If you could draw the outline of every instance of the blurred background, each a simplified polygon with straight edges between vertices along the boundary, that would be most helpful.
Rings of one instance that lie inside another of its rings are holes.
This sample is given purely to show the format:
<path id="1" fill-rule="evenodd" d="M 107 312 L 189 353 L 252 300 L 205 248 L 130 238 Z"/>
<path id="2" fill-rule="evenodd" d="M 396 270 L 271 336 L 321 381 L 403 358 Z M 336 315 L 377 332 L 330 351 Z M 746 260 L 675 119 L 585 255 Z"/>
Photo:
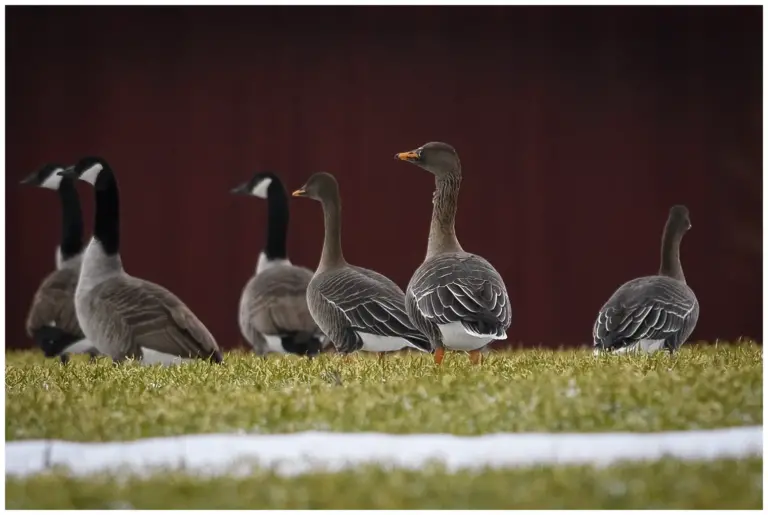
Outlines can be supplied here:
<path id="1" fill-rule="evenodd" d="M 589 344 L 595 313 L 620 283 L 658 270 L 661 233 L 671 204 L 684 203 L 690 208 L 693 228 L 684 239 L 681 251 L 685 275 L 702 305 L 694 340 L 762 338 L 762 7 L 6 7 L 6 346 L 13 348 L 32 346 L 24 333 L 24 319 L 38 282 L 52 270 L 60 230 L 58 197 L 54 192 L 19 186 L 19 180 L 47 161 L 71 163 L 85 154 L 105 156 L 117 173 L 121 195 L 122 257 L 127 272 L 164 285 L 185 301 L 226 349 L 238 345 L 237 307 L 242 287 L 253 272 L 265 238 L 266 202 L 229 194 L 230 189 L 261 169 L 279 172 L 290 191 L 315 171 L 326 170 L 338 176 L 343 200 L 343 244 L 347 261 L 383 272 L 404 288 L 425 254 L 434 179 L 425 171 L 393 160 L 393 155 L 436 139 L 456 146 L 464 169 L 456 231 L 464 248 L 487 258 L 505 278 L 514 314 L 507 344 L 550 347 Z M 323 234 L 320 205 L 309 200 L 291 200 L 289 258 L 313 269 L 319 258 Z M 88 234 L 92 225 L 92 189 L 79 184 Z"/>

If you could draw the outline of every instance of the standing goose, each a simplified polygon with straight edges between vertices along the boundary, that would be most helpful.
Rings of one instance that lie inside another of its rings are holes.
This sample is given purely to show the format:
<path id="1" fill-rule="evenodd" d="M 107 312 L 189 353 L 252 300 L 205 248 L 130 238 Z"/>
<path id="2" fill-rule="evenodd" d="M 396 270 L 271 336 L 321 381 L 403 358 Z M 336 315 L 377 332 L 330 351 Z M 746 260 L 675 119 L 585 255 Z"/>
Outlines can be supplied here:
<path id="1" fill-rule="evenodd" d="M 680 244 L 683 236 L 691 226 L 688 209 L 683 205 L 672 206 L 663 232 L 661 250 L 661 262 L 658 275 L 636 278 L 619 287 L 600 310 L 593 328 L 593 340 L 596 354 L 602 351 L 619 353 L 632 352 L 655 352 L 663 348 L 672 353 L 685 343 L 696 325 L 699 314 L 699 304 L 692 290 L 686 283 L 680 260 Z"/>
<path id="2" fill-rule="evenodd" d="M 348 264 L 344 258 L 341 245 L 341 204 L 337 180 L 333 175 L 326 173 L 313 174 L 303 187 L 292 194 L 297 197 L 307 197 L 320 201 L 323 209 L 325 233 L 321 259 L 307 290 L 307 299 L 310 312 L 320 328 L 334 343 L 340 353 L 349 353 L 359 350 L 374 352 L 386 352 L 409 347 L 431 352 L 429 341 L 410 321 L 405 310 L 403 292 L 393 281 L 374 271 Z"/>
<path id="3" fill-rule="evenodd" d="M 93 236 L 84 254 L 81 272 L 75 294 L 75 308 L 82 329 L 87 338 L 94 342 L 99 351 L 111 357 L 116 363 L 128 358 L 140 359 L 147 364 L 155 363 L 172 364 L 186 359 L 199 358 L 221 363 L 222 355 L 214 339 L 202 323 L 176 296 L 161 286 L 129 275 L 124 271 L 119 252 L 120 235 L 119 226 L 119 197 L 117 181 L 112 169 L 105 160 L 97 157 L 87 157 L 60 173 L 66 177 L 78 178 L 94 186 L 95 194 L 95 220 Z"/>
<path id="4" fill-rule="evenodd" d="M 395 159 L 410 162 L 434 174 L 436 187 L 433 197 L 433 211 L 425 260 L 413 275 L 407 288 L 406 303 L 408 314 L 414 325 L 427 335 L 435 349 L 435 361 L 441 364 L 445 349 L 468 351 L 472 362 L 477 364 L 482 357 L 481 349 L 494 339 L 500 340 L 507 339 L 506 331 L 511 324 L 511 310 L 509 298 L 502 278 L 488 261 L 477 255 L 465 252 L 457 240 L 454 228 L 458 196 L 462 175 L 460 162 L 455 149 L 446 143 L 430 142 L 414 150 L 396 154 Z"/>
<path id="5" fill-rule="evenodd" d="M 60 243 L 56 250 L 56 269 L 43 280 L 36 292 L 26 320 L 26 332 L 42 349 L 46 357 L 59 356 L 62 363 L 67 363 L 70 354 L 89 353 L 92 360 L 99 353 L 85 337 L 80 327 L 75 313 L 74 296 L 81 266 L 83 246 L 82 238 L 83 228 L 82 215 L 77 191 L 73 180 L 57 174 L 64 168 L 56 164 L 47 164 L 20 182 L 29 185 L 58 191 L 61 206 L 62 220 L 62 230 Z"/>
<path id="6" fill-rule="evenodd" d="M 268 214 L 266 246 L 259 256 L 255 274 L 247 283 L 242 293 L 239 308 L 239 323 L 242 334 L 257 354 L 264 354 L 268 352 L 285 353 L 314 356 L 321 352 L 324 336 L 310 314 L 306 298 L 307 287 L 314 273 L 306 268 L 292 265 L 287 256 L 286 243 L 289 218 L 288 197 L 282 181 L 272 172 L 256 173 L 250 180 L 233 189 L 232 193 L 267 199 Z"/>

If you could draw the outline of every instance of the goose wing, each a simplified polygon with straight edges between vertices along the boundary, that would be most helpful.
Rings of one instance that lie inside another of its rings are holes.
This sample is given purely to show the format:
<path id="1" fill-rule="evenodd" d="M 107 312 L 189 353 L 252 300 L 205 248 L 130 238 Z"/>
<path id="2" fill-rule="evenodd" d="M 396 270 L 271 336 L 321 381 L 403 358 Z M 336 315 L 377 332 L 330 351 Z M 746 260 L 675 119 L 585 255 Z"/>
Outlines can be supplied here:
<path id="1" fill-rule="evenodd" d="M 31 338 L 37 330 L 45 326 L 53 326 L 70 335 L 78 337 L 84 337 L 76 316 L 74 301 L 74 295 L 79 275 L 78 270 L 65 268 L 51 272 L 43 281 L 35 294 L 26 321 L 26 331 Z"/>
<path id="2" fill-rule="evenodd" d="M 427 338 L 411 322 L 406 312 L 404 293 L 395 283 L 375 272 L 358 267 L 348 266 L 335 271 L 324 277 L 318 286 L 318 292 L 328 305 L 356 331 L 384 336 L 402 337 L 422 350 L 431 351 L 431 346 Z"/>
<path id="3" fill-rule="evenodd" d="M 313 334 L 319 331 L 317 326 L 310 313 L 307 305 L 306 294 L 307 287 L 314 274 L 306 268 L 290 266 L 281 266 L 268 269 L 253 277 L 246 286 L 244 294 L 244 314 L 247 323 L 252 324 L 255 329 L 265 334 L 280 334 L 298 332 Z"/>
<path id="4" fill-rule="evenodd" d="M 594 346 L 607 350 L 621 348 L 642 340 L 659 340 L 678 339 L 691 328 L 698 316 L 698 303 L 692 291 L 682 282 L 660 276 L 652 276 L 640 278 L 627 282 L 618 289 L 600 310 L 593 328 Z"/>
<path id="5" fill-rule="evenodd" d="M 126 274 L 104 282 L 94 288 L 92 298 L 99 305 L 92 308 L 111 314 L 108 318 L 113 326 L 108 330 L 126 347 L 123 352 L 136 351 L 136 347 L 145 347 L 166 354 L 188 358 L 209 358 L 217 363 L 222 360 L 221 352 L 214 338 L 203 324 L 179 298 L 161 286 Z"/>
<path id="6" fill-rule="evenodd" d="M 418 311 L 424 318 L 438 325 L 445 325 L 456 322 L 461 323 L 467 332 L 499 339 L 506 339 L 506 330 L 511 324 L 511 308 L 507 292 L 502 279 L 493 267 L 485 259 L 471 254 L 453 255 L 441 255 L 426 261 L 415 273 L 408 287 L 408 294 L 412 297 Z"/>

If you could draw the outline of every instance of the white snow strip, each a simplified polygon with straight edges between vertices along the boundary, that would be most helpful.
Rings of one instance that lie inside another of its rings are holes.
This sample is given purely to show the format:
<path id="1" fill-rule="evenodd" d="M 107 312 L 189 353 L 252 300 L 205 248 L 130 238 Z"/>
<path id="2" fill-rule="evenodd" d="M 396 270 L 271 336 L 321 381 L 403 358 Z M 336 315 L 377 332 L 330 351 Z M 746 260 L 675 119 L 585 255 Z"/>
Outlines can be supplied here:
<path id="1" fill-rule="evenodd" d="M 529 465 L 580 464 L 604 466 L 620 461 L 645 461 L 668 457 L 689 460 L 705 460 L 762 456 L 762 425 L 712 430 L 648 433 L 597 433 L 575 434 L 541 433 L 502 433 L 472 437 L 437 434 L 394 435 L 390 434 L 313 432 L 271 435 L 214 434 L 145 439 L 128 442 L 100 443 L 82 443 L 40 440 L 6 442 L 6 475 L 23 476 L 39 473 L 53 466 L 65 466 L 74 476 L 108 472 L 151 473 L 163 469 L 184 468 L 187 472 L 205 475 L 246 474 L 254 467 L 271 468 L 282 475 L 292 475 L 321 470 L 335 471 L 360 465 L 369 464 L 417 469 L 431 462 L 443 463 L 448 469 L 506 468 Z"/>

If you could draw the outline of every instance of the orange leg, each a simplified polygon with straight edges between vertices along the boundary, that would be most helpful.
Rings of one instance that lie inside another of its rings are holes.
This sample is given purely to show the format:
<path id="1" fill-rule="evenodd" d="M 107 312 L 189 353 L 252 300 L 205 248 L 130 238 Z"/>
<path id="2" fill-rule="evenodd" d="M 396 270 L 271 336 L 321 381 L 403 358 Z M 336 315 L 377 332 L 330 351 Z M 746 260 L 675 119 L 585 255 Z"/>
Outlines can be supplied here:
<path id="1" fill-rule="evenodd" d="M 483 356 L 480 350 L 474 350 L 469 352 L 469 354 L 470 362 L 477 365 L 482 363 L 483 357 Z"/>
<path id="2" fill-rule="evenodd" d="M 378 354 L 378 361 L 382 364 L 385 358 L 385 353 L 381 352 L 379 353 Z"/>
<path id="3" fill-rule="evenodd" d="M 435 350 L 434 357 L 435 363 L 439 365 L 442 363 L 444 356 L 445 351 L 443 347 L 439 347 Z"/>

